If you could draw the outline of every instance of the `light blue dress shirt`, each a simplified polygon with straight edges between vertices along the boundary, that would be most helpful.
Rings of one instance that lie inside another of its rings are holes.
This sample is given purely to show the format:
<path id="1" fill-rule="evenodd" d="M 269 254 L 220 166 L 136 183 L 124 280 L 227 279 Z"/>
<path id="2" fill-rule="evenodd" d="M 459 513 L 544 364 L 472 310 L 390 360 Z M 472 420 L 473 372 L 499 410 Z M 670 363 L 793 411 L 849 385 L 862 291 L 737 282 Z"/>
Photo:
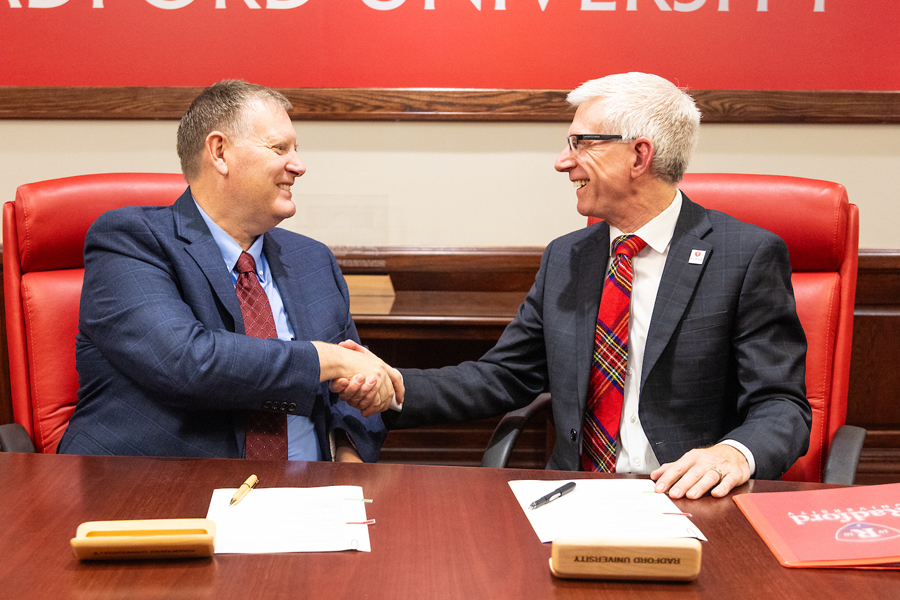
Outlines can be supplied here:
<path id="1" fill-rule="evenodd" d="M 260 236 L 247 251 L 255 261 L 257 276 L 270 302 L 279 339 L 291 342 L 294 338 L 294 334 L 277 287 L 270 273 L 268 264 L 263 251 L 264 236 Z M 287 415 L 288 431 L 288 460 L 322 460 L 321 453 L 313 423 L 308 417 L 297 415 Z M 239 244 L 210 218 L 195 200 L 193 200 L 220 250 L 226 267 L 231 275 L 233 285 L 236 287 L 237 273 L 234 269 L 242 250 Z"/>

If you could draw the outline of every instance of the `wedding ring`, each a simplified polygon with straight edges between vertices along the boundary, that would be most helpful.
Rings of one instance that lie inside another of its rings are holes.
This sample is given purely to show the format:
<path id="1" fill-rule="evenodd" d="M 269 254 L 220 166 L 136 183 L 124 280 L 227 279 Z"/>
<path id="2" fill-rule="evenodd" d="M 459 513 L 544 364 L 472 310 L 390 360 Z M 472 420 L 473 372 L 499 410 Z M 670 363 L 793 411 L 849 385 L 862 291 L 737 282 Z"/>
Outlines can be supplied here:
<path id="1" fill-rule="evenodd" d="M 718 474 L 719 478 L 719 482 L 721 482 L 725 476 L 723 472 L 718 468 L 720 467 L 715 466 L 709 470 L 714 471 Z"/>

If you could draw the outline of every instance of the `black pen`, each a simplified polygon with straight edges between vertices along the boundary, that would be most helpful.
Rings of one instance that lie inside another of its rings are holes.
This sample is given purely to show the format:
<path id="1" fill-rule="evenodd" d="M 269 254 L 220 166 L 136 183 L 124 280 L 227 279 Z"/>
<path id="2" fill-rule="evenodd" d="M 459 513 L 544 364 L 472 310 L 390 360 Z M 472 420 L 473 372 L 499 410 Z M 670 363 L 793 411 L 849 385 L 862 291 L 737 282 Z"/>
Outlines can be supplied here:
<path id="1" fill-rule="evenodd" d="M 575 482 L 568 482 L 552 492 L 538 499 L 530 504 L 530 509 L 535 509 L 551 502 L 574 490 L 576 486 Z"/>

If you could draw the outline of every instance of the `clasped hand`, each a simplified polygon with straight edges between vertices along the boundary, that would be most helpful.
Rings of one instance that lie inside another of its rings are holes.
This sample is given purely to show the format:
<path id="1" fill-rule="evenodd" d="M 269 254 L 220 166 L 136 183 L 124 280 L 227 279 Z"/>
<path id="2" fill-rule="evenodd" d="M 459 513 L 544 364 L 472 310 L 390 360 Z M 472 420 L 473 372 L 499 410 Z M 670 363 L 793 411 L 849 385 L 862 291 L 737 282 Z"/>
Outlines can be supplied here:
<path id="1" fill-rule="evenodd" d="M 341 356 L 347 363 L 346 372 L 356 374 L 333 378 L 329 385 L 331 391 L 339 394 L 339 399 L 360 410 L 363 416 L 370 416 L 387 410 L 395 398 L 398 403 L 403 402 L 404 390 L 402 378 L 397 370 L 391 367 L 366 348 L 351 340 L 345 340 L 337 346 L 347 351 Z"/>

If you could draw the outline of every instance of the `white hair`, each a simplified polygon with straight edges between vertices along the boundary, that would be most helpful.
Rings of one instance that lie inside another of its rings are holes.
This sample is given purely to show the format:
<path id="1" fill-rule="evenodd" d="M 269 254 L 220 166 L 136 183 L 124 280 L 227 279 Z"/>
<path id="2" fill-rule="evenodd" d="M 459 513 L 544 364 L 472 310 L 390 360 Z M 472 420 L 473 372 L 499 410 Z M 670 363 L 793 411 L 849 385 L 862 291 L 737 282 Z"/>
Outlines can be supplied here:
<path id="1" fill-rule="evenodd" d="M 619 133 L 628 141 L 644 136 L 654 144 L 654 154 L 651 165 L 651 172 L 654 177 L 673 185 L 682 179 L 699 137 L 700 114 L 691 96 L 664 78 L 650 74 L 634 72 L 611 75 L 586 82 L 568 94 L 567 101 L 576 107 L 585 102 L 597 100 L 604 113 L 604 125 L 608 130 L 601 133 Z"/>

